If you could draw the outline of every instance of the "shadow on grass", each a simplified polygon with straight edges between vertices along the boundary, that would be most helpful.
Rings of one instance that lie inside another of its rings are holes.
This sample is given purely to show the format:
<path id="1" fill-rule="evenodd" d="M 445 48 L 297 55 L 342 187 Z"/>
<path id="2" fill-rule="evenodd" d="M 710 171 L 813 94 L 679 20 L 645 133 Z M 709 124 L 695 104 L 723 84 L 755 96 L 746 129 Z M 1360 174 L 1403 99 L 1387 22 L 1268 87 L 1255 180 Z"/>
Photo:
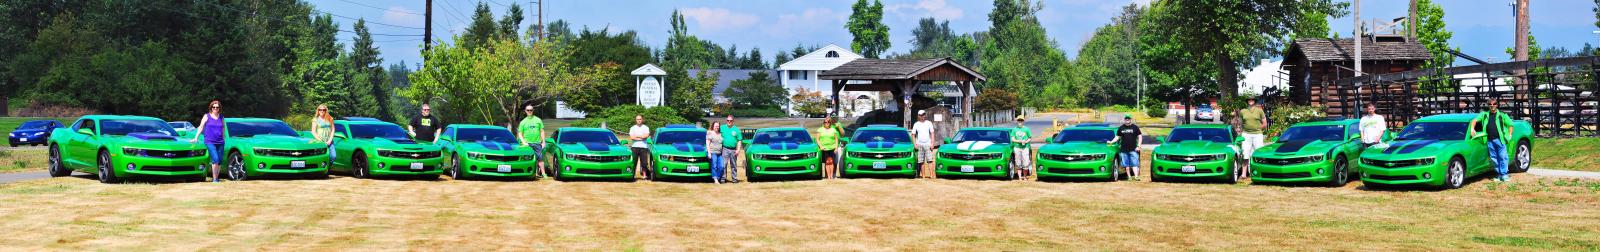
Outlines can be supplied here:
<path id="1" fill-rule="evenodd" d="M 1385 191 L 1389 192 L 1404 191 L 1423 191 L 1436 192 L 1450 190 L 1443 187 L 1438 187 L 1423 185 L 1384 185 L 1363 183 L 1363 185 L 1356 188 L 1365 191 Z M 1462 187 L 1464 188 L 1491 178 L 1498 176 L 1491 171 L 1480 175 L 1467 178 L 1463 181 Z"/>

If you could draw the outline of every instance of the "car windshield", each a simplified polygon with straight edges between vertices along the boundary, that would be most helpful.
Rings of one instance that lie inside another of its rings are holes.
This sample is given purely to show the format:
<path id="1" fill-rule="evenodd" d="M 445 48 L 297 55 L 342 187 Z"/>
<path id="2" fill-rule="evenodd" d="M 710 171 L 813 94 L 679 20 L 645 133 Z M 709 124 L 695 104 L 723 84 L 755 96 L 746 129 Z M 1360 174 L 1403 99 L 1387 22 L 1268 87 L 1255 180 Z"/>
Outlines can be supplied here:
<path id="1" fill-rule="evenodd" d="M 1344 127 L 1339 125 L 1325 125 L 1323 126 L 1302 126 L 1292 127 L 1288 129 L 1279 137 L 1278 142 L 1305 141 L 1321 140 L 1322 141 L 1339 141 L 1343 140 L 1343 135 L 1345 131 Z"/>
<path id="2" fill-rule="evenodd" d="M 620 143 L 614 134 L 606 131 L 566 131 L 561 133 L 557 138 L 560 144 L 596 143 L 612 145 Z"/>
<path id="3" fill-rule="evenodd" d="M 30 121 L 22 124 L 17 127 L 17 129 L 31 130 L 44 129 L 52 125 L 52 121 Z"/>
<path id="4" fill-rule="evenodd" d="M 1461 140 L 1466 138 L 1467 123 L 1459 122 L 1421 122 L 1411 124 L 1404 128 L 1395 140 Z"/>
<path id="5" fill-rule="evenodd" d="M 192 126 L 190 123 L 186 122 L 169 122 L 168 125 L 174 128 L 191 128 Z"/>
<path id="6" fill-rule="evenodd" d="M 405 130 L 396 125 L 388 124 L 351 124 L 349 126 L 352 138 L 375 139 L 404 140 L 408 141 L 411 139 Z"/>
<path id="7" fill-rule="evenodd" d="M 508 130 L 500 128 L 461 128 L 457 129 L 456 140 L 463 143 L 482 142 L 492 142 L 513 144 L 521 142 Z"/>
<path id="8" fill-rule="evenodd" d="M 858 130 L 850 140 L 854 142 L 884 142 L 905 143 L 910 142 L 910 136 L 908 131 L 902 130 Z"/>
<path id="9" fill-rule="evenodd" d="M 1112 140 L 1115 136 L 1115 131 L 1109 130 L 1072 130 L 1064 130 L 1058 134 L 1052 141 L 1056 143 L 1077 142 L 1096 142 L 1103 143 Z"/>
<path id="10" fill-rule="evenodd" d="M 697 144 L 705 144 L 706 140 L 706 133 L 697 131 L 670 131 L 658 133 L 656 140 L 655 138 L 657 144 L 676 144 L 680 143 Z"/>
<path id="11" fill-rule="evenodd" d="M 1168 138 L 1168 142 L 1176 143 L 1186 141 L 1209 141 L 1221 143 L 1232 143 L 1231 138 L 1227 129 L 1217 128 L 1179 128 L 1172 131 Z"/>
<path id="12" fill-rule="evenodd" d="M 261 135 L 299 136 L 298 132 L 295 131 L 286 124 L 281 122 L 227 122 L 227 131 L 231 137 L 251 137 Z"/>
<path id="13" fill-rule="evenodd" d="M 752 140 L 753 144 L 763 145 L 773 143 L 787 143 L 808 144 L 813 142 L 812 138 L 809 135 L 809 133 L 803 130 L 778 130 L 774 131 L 769 131 L 757 132 Z"/>
<path id="14" fill-rule="evenodd" d="M 957 142 L 982 141 L 985 141 L 997 143 L 1010 143 L 1009 134 L 1009 130 L 961 130 L 954 136 L 953 140 Z"/>
<path id="15" fill-rule="evenodd" d="M 177 136 L 176 131 L 162 121 L 154 120 L 125 120 L 120 119 L 116 120 L 104 120 L 100 122 L 102 135 L 126 135 L 136 133 L 145 133 L 164 134 L 170 136 Z"/>

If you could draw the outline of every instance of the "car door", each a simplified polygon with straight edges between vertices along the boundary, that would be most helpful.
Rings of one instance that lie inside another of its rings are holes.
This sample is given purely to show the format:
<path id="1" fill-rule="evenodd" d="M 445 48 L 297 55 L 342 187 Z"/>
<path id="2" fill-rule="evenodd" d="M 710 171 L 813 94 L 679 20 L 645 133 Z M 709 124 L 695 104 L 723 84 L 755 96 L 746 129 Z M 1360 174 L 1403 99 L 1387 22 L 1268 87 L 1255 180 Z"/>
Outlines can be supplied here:
<path id="1" fill-rule="evenodd" d="M 1467 126 L 1479 129 L 1479 136 L 1466 136 L 1467 138 L 1460 146 L 1466 167 L 1466 175 L 1471 176 L 1478 173 L 1481 170 L 1493 164 L 1488 159 L 1488 153 L 1486 144 L 1487 136 L 1481 129 L 1486 129 L 1486 120 L 1477 122 L 1477 124 Z"/>
<path id="2" fill-rule="evenodd" d="M 445 129 L 441 134 L 439 138 L 435 140 L 435 145 L 441 148 L 446 157 L 446 161 L 452 161 L 456 156 L 455 150 L 457 149 L 456 139 L 457 127 L 451 126 Z"/>
<path id="3" fill-rule="evenodd" d="M 334 163 L 334 167 L 343 167 L 348 168 L 350 163 L 354 142 L 348 129 L 348 125 L 343 123 L 337 123 L 334 125 L 335 133 L 345 137 L 335 137 L 334 142 L 334 150 L 336 158 L 332 162 Z"/>
<path id="4" fill-rule="evenodd" d="M 98 131 L 97 122 L 92 119 L 82 119 L 74 128 L 71 136 L 67 142 L 63 153 L 67 155 L 64 159 L 69 163 L 74 164 L 80 167 L 92 166 L 95 158 L 93 151 L 96 147 L 91 145 L 90 140 L 97 137 Z M 90 131 L 90 134 L 78 133 L 79 129 L 86 129 Z"/>
<path id="5" fill-rule="evenodd" d="M 1362 147 L 1359 129 L 1359 123 L 1352 123 L 1344 126 L 1345 130 L 1343 139 L 1346 139 L 1340 147 L 1336 149 L 1336 152 L 1345 154 L 1347 160 L 1347 164 L 1355 164 L 1356 159 L 1358 158 L 1363 150 Z"/>

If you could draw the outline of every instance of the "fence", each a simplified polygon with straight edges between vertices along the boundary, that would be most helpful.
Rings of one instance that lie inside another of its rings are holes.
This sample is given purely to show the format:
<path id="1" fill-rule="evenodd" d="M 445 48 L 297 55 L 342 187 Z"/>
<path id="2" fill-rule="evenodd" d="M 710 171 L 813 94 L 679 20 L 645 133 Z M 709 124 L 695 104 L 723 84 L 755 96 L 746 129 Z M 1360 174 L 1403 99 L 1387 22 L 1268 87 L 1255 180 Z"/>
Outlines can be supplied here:
<path id="1" fill-rule="evenodd" d="M 1030 117 L 1035 114 L 1036 108 L 1026 107 L 1018 110 L 1005 110 L 986 112 L 974 112 L 973 123 L 976 126 L 993 126 L 1014 123 L 1016 116 L 1020 113 L 1025 116 Z"/>
<path id="2" fill-rule="evenodd" d="M 1515 118 L 1529 121 L 1533 126 L 1536 135 L 1543 137 L 1587 137 L 1600 136 L 1600 101 L 1593 92 L 1600 89 L 1600 56 L 1536 60 L 1422 70 L 1347 78 L 1323 84 L 1326 96 L 1323 103 L 1329 115 L 1356 118 L 1363 103 L 1374 103 L 1381 114 L 1388 116 L 1392 127 L 1429 115 L 1452 113 L 1477 113 L 1487 108 L 1485 101 L 1491 97 L 1499 98 L 1501 110 Z"/>

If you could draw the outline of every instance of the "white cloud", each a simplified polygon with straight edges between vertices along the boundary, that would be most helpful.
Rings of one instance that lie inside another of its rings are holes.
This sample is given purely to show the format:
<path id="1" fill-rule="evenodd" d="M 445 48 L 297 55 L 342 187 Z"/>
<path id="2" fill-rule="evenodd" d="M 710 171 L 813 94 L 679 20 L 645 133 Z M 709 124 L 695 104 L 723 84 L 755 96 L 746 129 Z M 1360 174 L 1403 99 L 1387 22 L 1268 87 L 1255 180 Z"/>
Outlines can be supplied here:
<path id="1" fill-rule="evenodd" d="M 383 23 L 419 27 L 423 26 L 424 17 L 412 13 L 420 13 L 398 6 L 392 6 L 386 10 L 381 18 Z"/>
<path id="2" fill-rule="evenodd" d="M 792 38 L 806 35 L 805 33 L 823 28 L 832 29 L 843 29 L 842 25 L 847 18 L 847 13 L 837 12 L 831 9 L 823 8 L 809 8 L 797 14 L 780 14 L 774 24 L 764 25 L 763 29 L 770 35 L 781 38 Z"/>
<path id="3" fill-rule="evenodd" d="M 761 18 L 752 14 L 734 12 L 724 8 L 711 8 L 699 7 L 693 8 L 680 9 L 680 11 L 686 18 L 694 21 L 697 25 L 692 27 L 698 27 L 707 32 L 715 32 L 747 28 L 756 25 Z"/>
<path id="4" fill-rule="evenodd" d="M 964 11 L 960 8 L 948 5 L 945 0 L 921 0 L 913 4 L 908 4 L 904 3 L 898 4 L 890 4 L 885 7 L 886 12 L 892 13 L 916 19 L 923 17 L 932 17 L 941 20 L 956 20 L 961 19 L 964 15 Z"/>

